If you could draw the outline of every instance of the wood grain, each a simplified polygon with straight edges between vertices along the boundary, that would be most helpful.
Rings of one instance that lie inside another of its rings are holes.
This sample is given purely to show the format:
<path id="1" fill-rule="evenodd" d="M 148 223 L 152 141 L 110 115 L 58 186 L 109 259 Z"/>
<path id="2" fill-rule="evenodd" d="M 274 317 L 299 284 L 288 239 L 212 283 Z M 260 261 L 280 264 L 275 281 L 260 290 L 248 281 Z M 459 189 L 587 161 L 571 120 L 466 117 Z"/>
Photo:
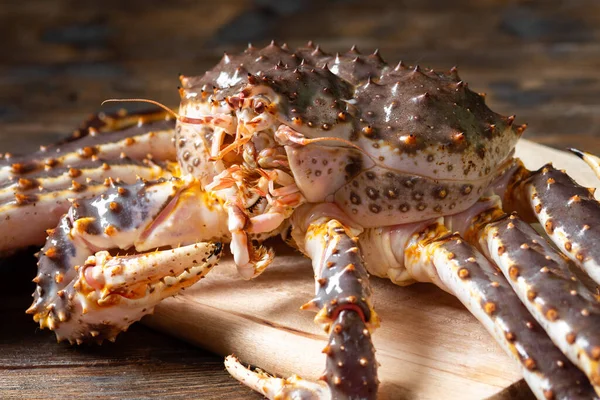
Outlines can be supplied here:
<path id="1" fill-rule="evenodd" d="M 103 0 L 34 0 L 4 2 L 0 8 L 0 35 L 3 39 L 0 54 L 0 152 L 26 152 L 69 133 L 106 98 L 140 96 L 177 104 L 177 73 L 198 74 L 214 64 L 224 51 L 237 51 L 250 41 L 263 45 L 273 38 L 296 46 L 312 38 L 330 51 L 343 51 L 355 43 L 366 52 L 379 47 L 388 61 L 402 60 L 445 69 L 457 64 L 463 76 L 475 90 L 487 92 L 491 107 L 504 114 L 517 114 L 519 121 L 530 123 L 526 137 L 559 148 L 575 146 L 600 154 L 600 3 L 595 0 L 550 0 L 539 2 L 524 0 L 371 0 L 365 3 L 357 0 L 229 0 L 211 1 Z M 148 398 L 169 381 L 171 398 L 247 398 L 253 394 L 233 383 L 221 367 L 221 359 L 140 326 L 121 337 L 117 343 L 101 349 L 76 349 L 55 344 L 50 333 L 41 331 L 21 312 L 28 304 L 35 267 L 31 258 L 4 260 L 3 273 L 0 294 L 0 311 L 5 318 L 0 331 L 0 398 L 28 398 L 67 397 Z M 160 365 L 149 376 L 140 365 Z M 506 393 L 523 395 L 518 384 Z M 79 378 L 85 368 L 90 379 Z"/>

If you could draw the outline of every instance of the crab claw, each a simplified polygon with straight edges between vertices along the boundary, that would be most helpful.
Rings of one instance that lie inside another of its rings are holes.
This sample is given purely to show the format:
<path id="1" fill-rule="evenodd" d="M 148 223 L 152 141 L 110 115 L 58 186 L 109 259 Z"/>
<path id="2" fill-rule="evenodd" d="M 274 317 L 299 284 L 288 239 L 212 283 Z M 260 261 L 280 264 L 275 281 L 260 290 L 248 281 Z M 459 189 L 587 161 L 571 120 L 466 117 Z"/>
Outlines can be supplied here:
<path id="1" fill-rule="evenodd" d="M 79 343 L 86 341 L 114 340 L 117 334 L 146 314 L 151 313 L 158 302 L 193 284 L 203 277 L 217 261 L 221 252 L 221 241 L 225 216 L 222 208 L 205 193 L 200 190 L 197 182 L 172 179 L 153 182 L 140 181 L 132 185 L 115 184 L 99 197 L 75 202 L 56 228 L 48 231 L 48 239 L 39 256 L 39 271 L 34 281 L 37 285 L 32 306 L 28 311 L 41 326 L 55 331 L 58 339 Z M 112 255 L 107 250 L 133 252 L 130 256 Z M 205 226 L 212 226 L 210 231 L 205 230 Z"/>
<path id="2" fill-rule="evenodd" d="M 106 251 L 101 251 L 87 258 L 84 265 L 78 268 L 78 277 L 64 289 L 58 291 L 47 307 L 39 311 L 34 305 L 28 310 L 29 314 L 35 312 L 34 319 L 43 327 L 48 327 L 55 331 L 58 340 L 68 340 L 79 344 L 90 339 L 101 341 L 105 339 L 114 340 L 119 333 L 144 316 L 153 312 L 154 306 L 162 300 L 195 283 L 206 275 L 219 259 L 222 247 L 221 243 L 201 243 L 168 250 L 131 256 L 113 257 Z"/>
<path id="3" fill-rule="evenodd" d="M 159 301 L 169 296 L 171 292 L 185 286 L 185 282 L 193 279 L 197 280 L 205 275 L 218 260 L 222 244 L 201 243 L 173 249 L 129 256 L 120 256 L 112 257 L 108 251 L 99 251 L 93 256 L 88 257 L 83 267 L 79 269 L 79 277 L 74 286 L 77 291 L 87 294 L 88 300 L 94 291 L 93 298 L 100 305 L 112 303 L 114 295 L 121 296 L 129 300 L 137 300 L 145 298 Z"/>

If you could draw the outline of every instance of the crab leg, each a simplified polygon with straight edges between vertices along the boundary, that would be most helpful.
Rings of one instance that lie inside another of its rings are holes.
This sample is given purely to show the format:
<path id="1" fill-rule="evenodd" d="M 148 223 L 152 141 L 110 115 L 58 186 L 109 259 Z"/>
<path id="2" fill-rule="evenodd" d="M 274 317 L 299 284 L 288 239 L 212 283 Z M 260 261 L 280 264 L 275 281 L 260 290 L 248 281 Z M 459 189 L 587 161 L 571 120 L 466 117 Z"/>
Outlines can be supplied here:
<path id="1" fill-rule="evenodd" d="M 257 392 L 270 399 L 312 399 L 327 400 L 331 399 L 331 394 L 327 386 L 319 382 L 317 383 L 306 380 L 296 375 L 286 379 L 275 377 L 259 369 L 254 370 L 244 367 L 240 361 L 234 356 L 228 356 L 225 360 L 225 366 L 228 372 L 242 383 Z"/>
<path id="2" fill-rule="evenodd" d="M 313 261 L 316 283 L 316 297 L 304 308 L 310 308 L 318 311 L 315 322 L 324 326 L 327 330 L 341 309 L 351 309 L 357 312 L 371 330 L 379 326 L 379 320 L 370 303 L 371 292 L 368 282 L 368 275 L 364 267 L 358 244 L 358 237 L 352 234 L 352 230 L 336 220 L 322 217 L 317 218 L 308 225 L 305 236 L 304 250 Z"/>
<path id="3" fill-rule="evenodd" d="M 321 400 L 338 399 L 375 399 L 379 382 L 377 378 L 377 362 L 374 355 L 375 350 L 371 341 L 370 333 L 360 314 L 354 311 L 344 309 L 340 311 L 330 330 L 330 339 L 323 352 L 327 354 L 326 372 L 318 382 L 313 382 L 294 375 L 286 379 L 275 377 L 260 370 L 252 370 L 243 366 L 237 358 L 230 356 L 226 358 L 225 363 L 226 368 L 231 375 L 242 383 L 270 399 L 317 399 Z"/>
<path id="4" fill-rule="evenodd" d="M 523 303 L 565 355 L 587 375 L 597 392 L 600 392 L 600 338 L 598 334 L 600 330 L 600 306 L 596 298 L 577 278 L 573 273 L 569 261 L 552 247 L 528 224 L 519 219 L 516 215 L 508 215 L 503 212 L 498 203 L 492 199 L 480 202 L 482 209 L 474 218 L 459 218 L 472 221 L 472 225 L 464 230 L 470 241 L 477 242 L 487 257 L 493 260 L 507 278 L 510 284 Z"/>
<path id="5" fill-rule="evenodd" d="M 523 375 L 537 397 L 541 399 L 566 398 L 592 398 L 593 391 L 587 384 L 585 377 L 576 369 L 554 345 L 534 321 L 511 289 L 508 283 L 485 258 L 457 234 L 453 234 L 440 224 L 434 224 L 413 238 L 409 243 L 405 252 L 405 262 L 410 265 L 431 263 L 446 286 L 464 304 L 492 335 L 505 351 L 519 362 Z"/>
<path id="6" fill-rule="evenodd" d="M 149 161 L 145 163 L 129 159 L 121 159 L 107 163 L 99 160 L 94 162 L 90 161 L 79 168 L 57 168 L 48 175 L 33 173 L 26 178 L 20 178 L 12 182 L 6 182 L 4 187 L 0 189 L 0 213 L 2 220 L 0 227 L 0 253 L 33 245 L 38 245 L 44 242 L 44 230 L 54 227 L 62 215 L 69 209 L 71 202 L 77 199 L 89 198 L 102 194 L 110 184 L 113 177 L 125 183 L 134 183 L 138 177 L 151 180 L 171 176 L 167 170 Z M 36 223 L 23 224 L 25 219 Z"/>
<path id="7" fill-rule="evenodd" d="M 141 160 L 149 156 L 156 160 L 176 160 L 175 147 L 173 143 L 174 121 L 159 121 L 126 128 L 117 131 L 96 133 L 95 128 L 90 128 L 93 132 L 77 140 L 71 141 L 59 146 L 46 148 L 30 155 L 17 157 L 11 156 L 3 161 L 0 165 L 0 181 L 24 177 L 28 174 L 37 171 L 50 170 L 59 166 L 76 168 L 89 160 L 102 159 L 106 161 L 119 159 L 124 155 L 133 159 Z"/>
<path id="8" fill-rule="evenodd" d="M 594 197 L 594 189 L 590 189 L 580 186 L 564 172 L 556 169 L 549 164 L 539 170 L 531 172 L 520 165 L 515 173 L 504 194 L 504 208 L 508 211 L 516 211 L 529 222 L 537 220 L 544 228 L 546 233 L 563 253 L 586 271 L 595 282 L 600 284 L 600 247 L 596 245 L 597 239 L 600 235 L 600 205 Z"/>
<path id="9" fill-rule="evenodd" d="M 103 195 L 93 199 L 75 201 L 67 215 L 63 216 L 57 228 L 49 231 L 49 237 L 39 256 L 39 272 L 34 280 L 37 284 L 33 303 L 28 311 L 40 325 L 56 331 L 57 339 L 80 343 L 89 340 L 114 339 L 118 333 L 146 314 L 150 313 L 158 302 L 201 279 L 219 259 L 221 244 L 200 243 L 209 240 L 227 239 L 226 215 L 220 203 L 201 190 L 199 183 L 193 180 L 187 181 L 174 179 L 149 182 L 143 181 L 130 185 L 115 183 Z M 121 248 L 133 252 L 130 256 L 112 255 L 105 250 Z M 160 247 L 172 247 L 166 250 L 137 253 Z"/>
<path id="10" fill-rule="evenodd" d="M 105 190 L 102 182 L 110 178 L 132 184 L 137 176 L 151 180 L 171 176 L 170 167 L 153 163 L 150 159 L 157 161 L 175 159 L 175 148 L 172 143 L 174 122 L 166 119 L 166 114 L 162 113 L 141 113 L 117 116 L 100 115 L 88 122 L 69 139 L 56 146 L 42 147 L 41 151 L 25 156 L 5 155 L 0 161 L 0 213 L 2 220 L 0 227 L 0 253 L 24 247 L 43 243 L 43 230 L 55 226 L 61 216 L 70 206 L 69 200 L 93 197 Z M 26 224 L 19 223 L 26 219 L 36 223 Z"/>
<path id="11" fill-rule="evenodd" d="M 588 165 L 589 165 L 592 170 L 597 177 L 600 178 L 600 158 L 592 154 L 579 150 L 570 147 L 569 151 L 574 154 L 578 157 L 582 159 Z"/>
<path id="12" fill-rule="evenodd" d="M 594 392 L 584 375 L 559 350 L 527 311 L 506 280 L 486 258 L 456 233 L 452 234 L 439 220 L 435 222 L 408 224 L 392 227 L 366 230 L 360 237 L 361 248 L 363 248 L 369 270 L 381 276 L 387 275 L 400 284 L 408 279 L 430 282 L 455 295 L 484 326 L 507 353 L 519 363 L 524 377 L 537 397 L 541 399 L 588 399 L 594 397 Z M 378 264 L 383 264 L 388 272 L 384 274 L 382 270 L 378 270 Z M 404 275 L 396 271 L 406 271 Z"/>
<path id="13" fill-rule="evenodd" d="M 16 177 L 0 183 L 0 203 L 8 202 L 14 200 L 17 192 L 23 195 L 45 193 L 67 189 L 78 184 L 83 185 L 91 181 L 102 182 L 108 178 L 119 179 L 133 183 L 137 175 L 149 180 L 154 180 L 164 177 L 168 177 L 169 173 L 160 165 L 156 164 L 149 160 L 139 161 L 125 157 L 117 160 L 104 161 L 99 159 L 82 163 L 77 167 L 59 167 L 46 171 L 37 171 L 22 177 Z"/>
<path id="14" fill-rule="evenodd" d="M 295 376 L 284 380 L 268 375 L 261 371 L 252 371 L 242 367 L 235 358 L 227 358 L 226 363 L 228 371 L 237 379 L 272 399 L 287 398 L 306 398 L 329 399 L 347 398 L 360 399 L 375 399 L 379 382 L 377 378 L 377 363 L 371 338 L 371 333 L 379 324 L 379 320 L 370 303 L 371 292 L 366 271 L 352 230 L 335 219 L 324 217 L 318 217 L 309 222 L 306 229 L 297 229 L 304 232 L 304 240 L 298 241 L 301 247 L 313 261 L 316 284 L 316 297 L 302 308 L 318 311 L 315 321 L 323 326 L 330 335 L 329 341 L 323 351 L 327 356 L 326 370 L 319 383 L 312 383 Z"/>

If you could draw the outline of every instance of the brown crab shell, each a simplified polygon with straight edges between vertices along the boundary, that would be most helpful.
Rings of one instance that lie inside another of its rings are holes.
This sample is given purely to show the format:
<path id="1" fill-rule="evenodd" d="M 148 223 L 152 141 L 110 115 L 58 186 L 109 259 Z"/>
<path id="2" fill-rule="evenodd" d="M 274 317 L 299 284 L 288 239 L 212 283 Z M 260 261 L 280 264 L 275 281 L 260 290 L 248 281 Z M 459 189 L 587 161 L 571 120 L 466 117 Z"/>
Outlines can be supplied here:
<path id="1" fill-rule="evenodd" d="M 384 62 L 377 52 L 364 56 L 354 48 L 344 54 L 329 55 L 313 45 L 293 51 L 273 43 L 261 50 L 251 46 L 239 55 L 225 55 L 217 66 L 200 77 L 183 77 L 181 111 L 195 113 L 195 117 L 226 109 L 232 98 L 259 96 L 266 109 L 277 121 L 312 139 L 330 137 L 346 141 L 324 141 L 316 145 L 324 154 L 339 153 L 336 165 L 308 168 L 316 151 L 310 146 L 286 148 L 296 183 L 310 202 L 334 201 L 358 221 L 368 220 L 368 226 L 378 226 L 416 221 L 461 211 L 472 205 L 511 155 L 524 127 L 513 128 L 514 117 L 503 117 L 487 108 L 482 96 L 470 90 L 453 69 L 446 73 L 399 64 L 393 67 Z M 324 162 L 324 156 L 316 162 Z"/>

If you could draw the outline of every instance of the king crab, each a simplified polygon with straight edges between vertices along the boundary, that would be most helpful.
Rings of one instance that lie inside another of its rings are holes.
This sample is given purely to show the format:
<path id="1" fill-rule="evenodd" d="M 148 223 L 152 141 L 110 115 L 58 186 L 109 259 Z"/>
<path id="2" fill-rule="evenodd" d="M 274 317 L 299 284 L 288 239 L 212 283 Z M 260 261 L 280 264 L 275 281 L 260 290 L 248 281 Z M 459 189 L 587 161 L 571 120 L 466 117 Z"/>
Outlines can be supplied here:
<path id="1" fill-rule="evenodd" d="M 316 383 L 295 376 L 286 380 L 244 367 L 232 356 L 224 364 L 233 376 L 269 398 L 372 399 L 378 394 L 377 364 L 370 336 L 380 323 L 370 300 L 369 274 L 387 278 L 399 286 L 428 281 L 458 297 L 516 362 L 535 395 L 540 399 L 595 398 L 600 391 L 600 310 L 593 287 L 577 267 L 600 284 L 600 248 L 593 245 L 600 237 L 600 206 L 591 192 L 548 164 L 538 171 L 529 171 L 513 156 L 514 146 L 526 127 L 489 110 L 482 95 L 470 91 L 453 67 L 448 74 L 406 65 L 388 66 L 377 53 L 362 56 L 355 47 L 345 54 L 329 55 L 311 44 L 293 51 L 273 43 L 262 50 L 252 47 L 235 56 L 225 55 L 217 66 L 200 77 L 182 77 L 180 113 L 170 111 L 125 115 L 100 115 L 88 121 L 72 139 L 21 158 L 6 153 L 0 161 L 0 251 L 6 252 L 43 242 L 31 313 L 42 328 L 54 330 L 58 339 L 78 343 L 111 340 L 152 309 L 158 302 L 197 282 L 218 262 L 223 242 L 228 242 L 240 275 L 248 280 L 261 274 L 274 257 L 273 251 L 260 243 L 277 234 L 312 259 L 317 295 L 302 308 L 317 311 L 315 319 L 329 334 L 325 375 Z M 599 160 L 587 153 L 578 154 L 598 172 Z M 528 224 L 539 222 L 555 248 Z"/>

